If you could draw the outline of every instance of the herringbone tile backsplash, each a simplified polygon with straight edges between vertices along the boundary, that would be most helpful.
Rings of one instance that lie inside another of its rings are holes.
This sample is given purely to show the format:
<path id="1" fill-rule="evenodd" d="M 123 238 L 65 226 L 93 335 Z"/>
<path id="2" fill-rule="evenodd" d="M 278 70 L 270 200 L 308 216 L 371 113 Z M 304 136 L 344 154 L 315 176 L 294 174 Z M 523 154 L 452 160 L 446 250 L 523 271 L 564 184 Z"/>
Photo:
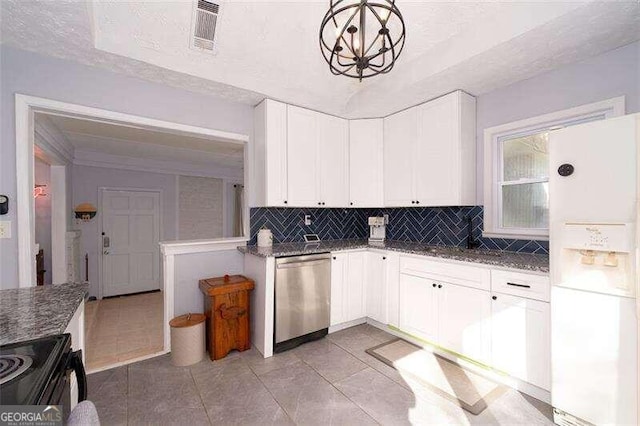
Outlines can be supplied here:
<path id="1" fill-rule="evenodd" d="M 387 239 L 391 240 L 420 242 L 433 245 L 466 247 L 467 225 L 466 217 L 472 217 L 473 235 L 481 244 L 480 248 L 519 252 L 548 254 L 548 241 L 482 238 L 483 212 L 482 206 L 466 207 L 418 208 L 348 209 L 266 208 L 252 208 L 250 212 L 250 225 L 251 239 L 249 244 L 256 244 L 258 232 L 263 226 L 272 230 L 275 242 L 302 242 L 304 234 L 315 233 L 323 240 L 368 238 L 367 217 L 389 214 L 389 224 L 387 228 Z M 312 225 L 304 226 L 304 214 L 311 215 Z"/>

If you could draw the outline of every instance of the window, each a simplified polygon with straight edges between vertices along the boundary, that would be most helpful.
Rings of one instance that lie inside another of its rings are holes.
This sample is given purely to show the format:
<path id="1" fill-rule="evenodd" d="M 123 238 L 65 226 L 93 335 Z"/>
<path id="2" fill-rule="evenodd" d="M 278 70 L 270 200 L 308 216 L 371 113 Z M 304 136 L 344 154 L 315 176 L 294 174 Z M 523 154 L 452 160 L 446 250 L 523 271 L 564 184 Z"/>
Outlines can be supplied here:
<path id="1" fill-rule="evenodd" d="M 491 128 L 485 130 L 484 193 L 484 227 L 483 236 L 505 238 L 547 239 L 549 223 L 549 144 L 551 132 L 560 128 L 624 114 L 624 96 L 604 101 Z"/>

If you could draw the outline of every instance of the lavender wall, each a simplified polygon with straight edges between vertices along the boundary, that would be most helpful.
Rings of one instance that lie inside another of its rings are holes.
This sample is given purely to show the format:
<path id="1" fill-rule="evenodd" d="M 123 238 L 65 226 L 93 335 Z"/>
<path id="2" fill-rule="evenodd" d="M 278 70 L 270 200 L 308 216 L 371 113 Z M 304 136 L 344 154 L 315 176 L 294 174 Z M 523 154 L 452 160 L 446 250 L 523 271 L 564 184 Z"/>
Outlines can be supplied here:
<path id="1" fill-rule="evenodd" d="M 74 165 L 72 169 L 73 177 L 72 182 L 73 206 L 87 202 L 99 207 L 99 187 L 124 188 L 140 188 L 157 190 L 161 191 L 162 196 L 161 219 L 161 240 L 176 240 L 176 217 L 177 211 L 176 194 L 177 188 L 175 175 L 144 172 L 106 168 Z M 95 219 L 86 223 L 80 223 L 74 226 L 81 230 L 81 252 L 89 254 L 89 269 L 90 295 L 98 296 L 98 258 L 101 254 L 98 251 L 99 224 L 102 219 L 99 212 Z"/>
<path id="2" fill-rule="evenodd" d="M 484 129 L 503 124 L 581 105 L 625 95 L 626 99 L 626 113 L 640 112 L 640 42 L 636 42 L 594 57 L 562 67 L 490 92 L 477 96 L 477 196 L 478 204 L 483 204 L 483 159 Z"/>
<path id="3" fill-rule="evenodd" d="M 17 247 L 17 229 L 15 203 L 16 196 L 15 141 L 15 113 L 14 94 L 19 93 L 41 97 L 186 124 L 252 135 L 252 106 L 222 100 L 211 96 L 191 92 L 126 76 L 64 60 L 40 55 L 0 45 L 0 193 L 10 196 L 10 213 L 1 219 L 11 221 L 13 238 L 0 240 L 0 288 L 13 288 L 18 286 Z"/>

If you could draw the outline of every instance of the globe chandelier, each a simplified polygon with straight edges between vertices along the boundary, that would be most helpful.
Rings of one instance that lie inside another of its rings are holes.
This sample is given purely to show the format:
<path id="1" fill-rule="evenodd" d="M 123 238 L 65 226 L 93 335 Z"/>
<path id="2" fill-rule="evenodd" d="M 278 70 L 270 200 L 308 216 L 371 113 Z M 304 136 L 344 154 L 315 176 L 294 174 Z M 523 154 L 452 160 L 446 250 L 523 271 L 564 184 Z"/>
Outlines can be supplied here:
<path id="1" fill-rule="evenodd" d="M 375 75 L 389 73 L 394 66 L 404 46 L 405 38 L 405 26 L 401 12 L 395 4 L 395 0 L 330 0 L 329 8 L 322 21 L 319 34 L 321 51 L 331 70 L 334 75 L 343 75 L 361 80 Z"/>

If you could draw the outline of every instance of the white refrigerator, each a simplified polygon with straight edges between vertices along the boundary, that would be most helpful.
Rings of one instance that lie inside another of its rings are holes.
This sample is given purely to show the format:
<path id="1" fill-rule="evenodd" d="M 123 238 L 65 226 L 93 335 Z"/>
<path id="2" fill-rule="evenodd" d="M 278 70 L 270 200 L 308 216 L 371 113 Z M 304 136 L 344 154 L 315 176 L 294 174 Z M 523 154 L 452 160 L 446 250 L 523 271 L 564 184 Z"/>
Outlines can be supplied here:
<path id="1" fill-rule="evenodd" d="M 638 278 L 636 273 L 638 258 L 638 149 L 640 130 L 640 115 L 636 114 L 569 127 L 552 132 L 549 143 L 550 157 L 549 195 L 550 199 L 550 257 L 552 292 L 551 298 L 552 372 L 551 394 L 555 423 L 562 425 L 638 425 L 638 411 Z"/>

